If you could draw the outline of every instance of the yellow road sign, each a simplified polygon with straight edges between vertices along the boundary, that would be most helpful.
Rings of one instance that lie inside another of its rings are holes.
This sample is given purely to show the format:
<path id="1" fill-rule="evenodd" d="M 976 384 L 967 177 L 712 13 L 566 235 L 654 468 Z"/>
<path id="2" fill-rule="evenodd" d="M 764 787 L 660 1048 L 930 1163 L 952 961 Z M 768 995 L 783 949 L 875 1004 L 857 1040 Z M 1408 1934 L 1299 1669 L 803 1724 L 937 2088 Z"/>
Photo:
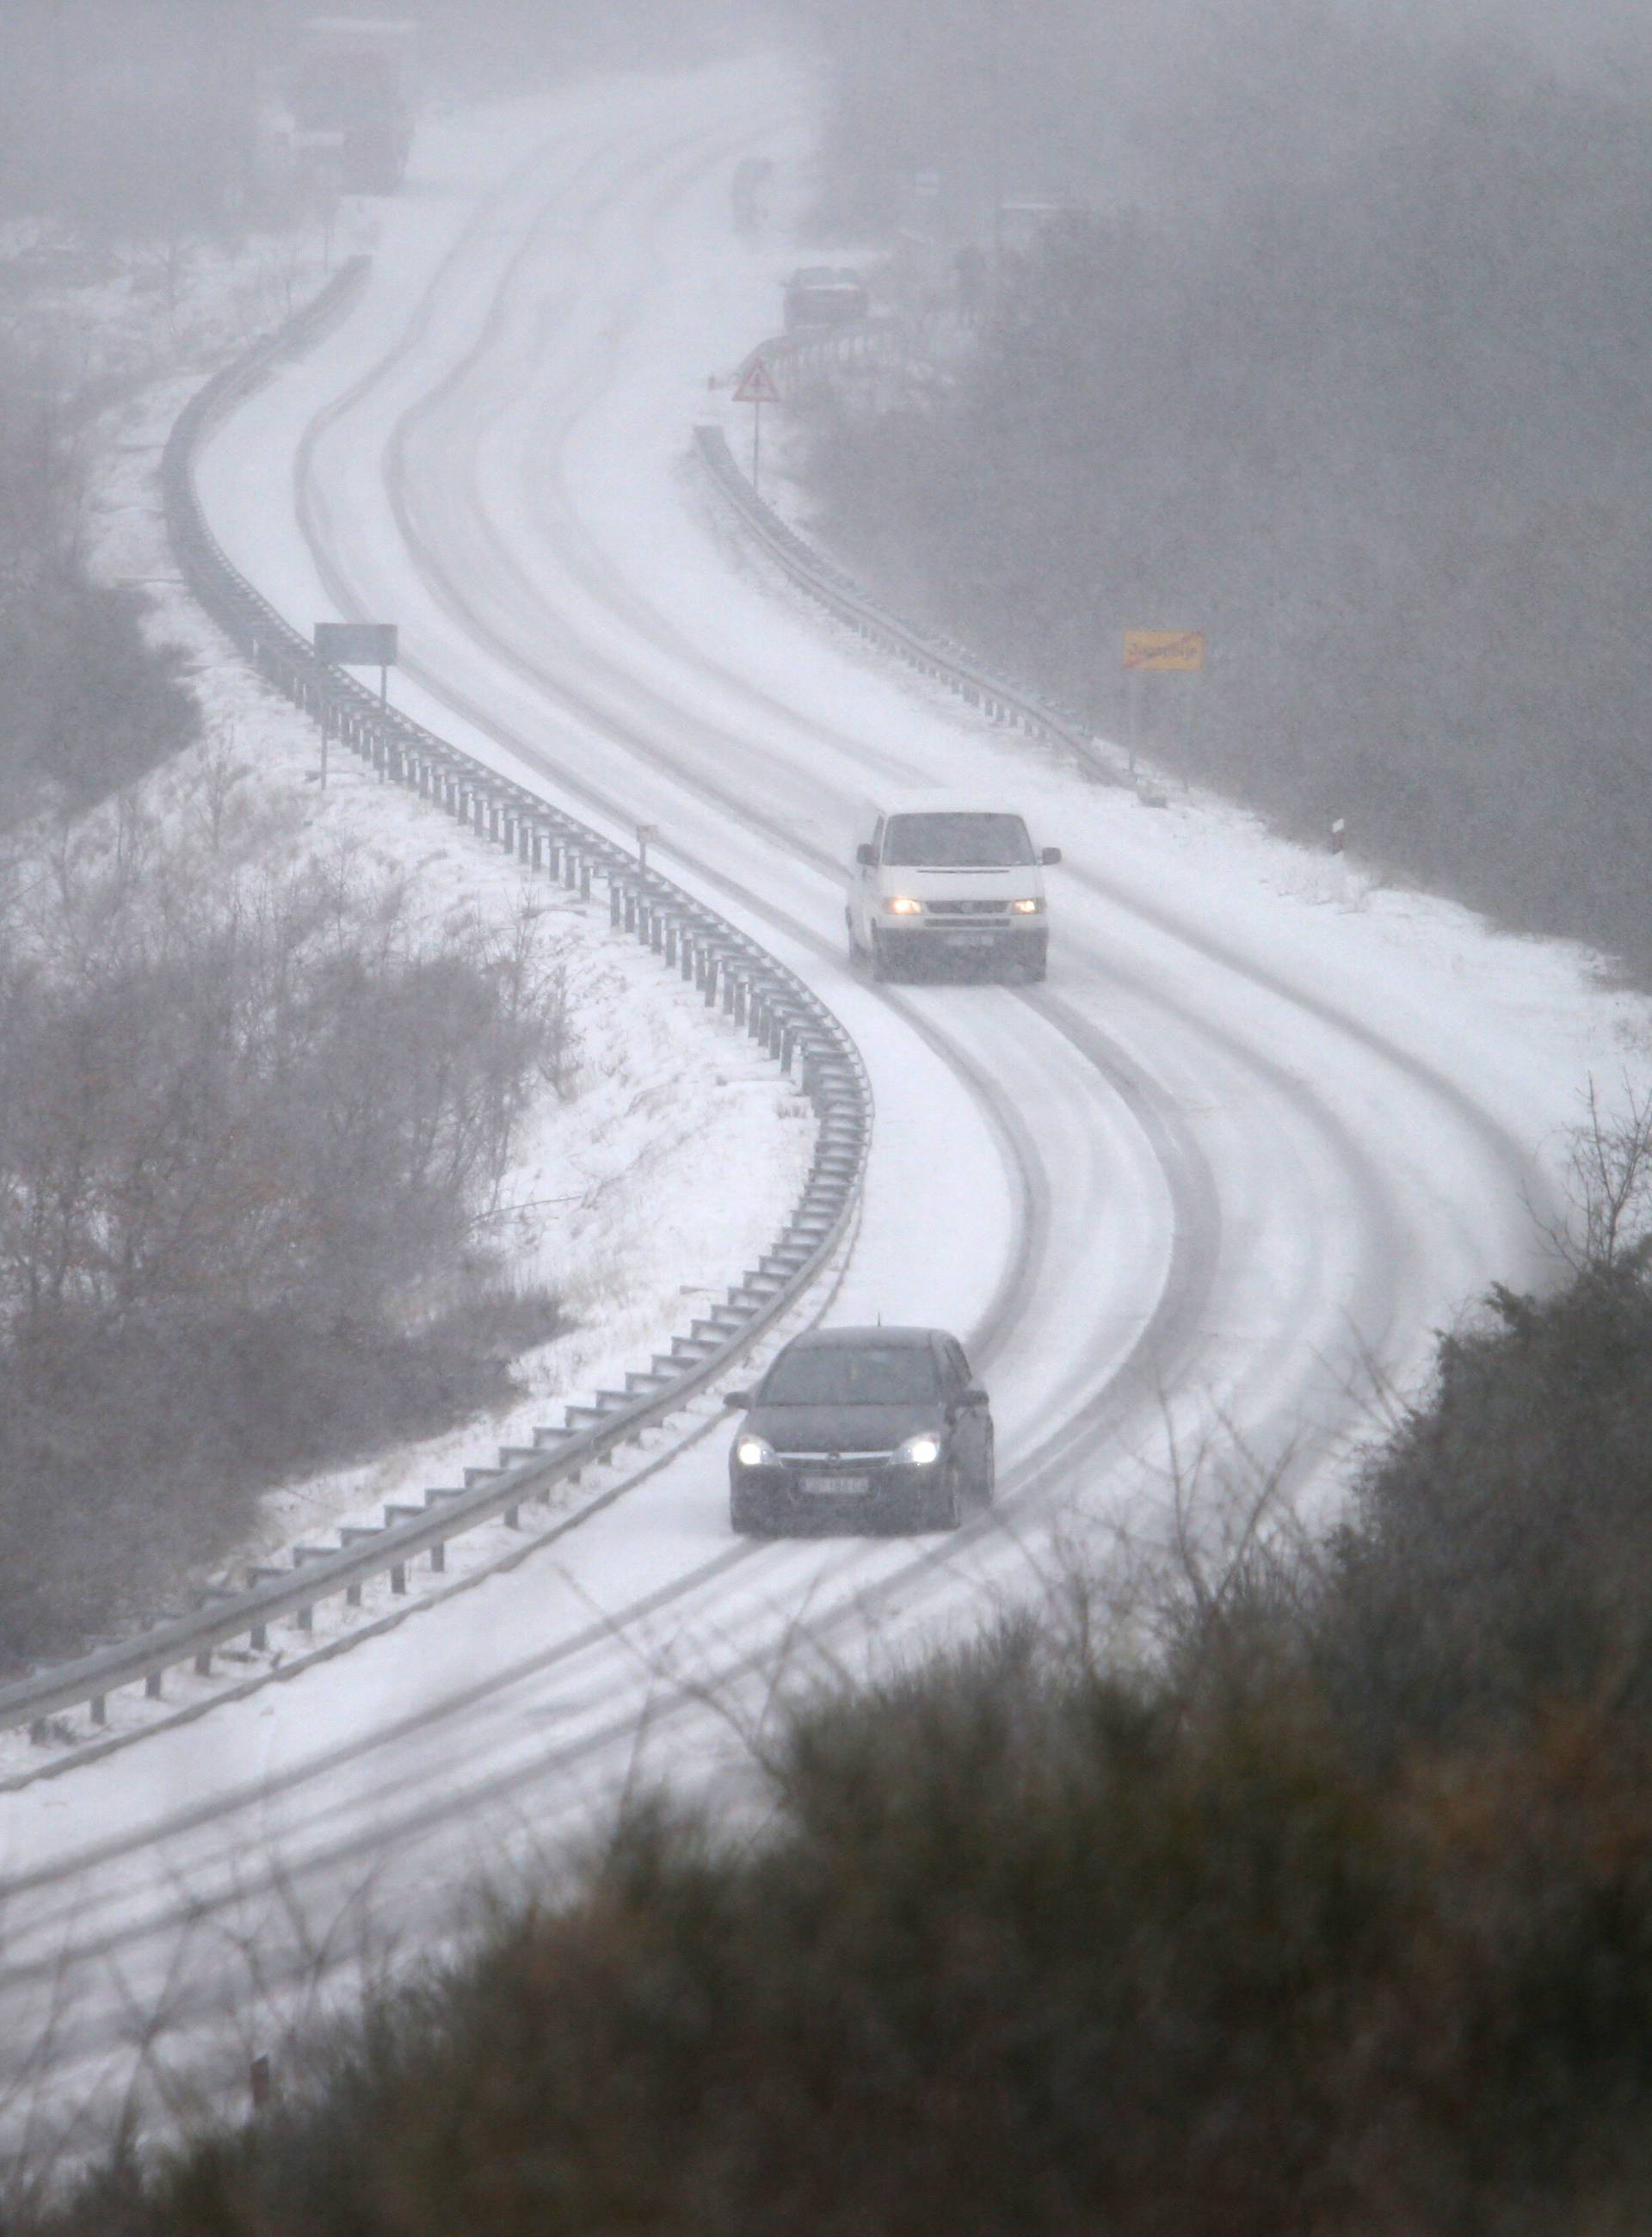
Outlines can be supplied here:
<path id="1" fill-rule="evenodd" d="M 1132 630 L 1123 632 L 1123 664 L 1126 668 L 1150 670 L 1197 670 L 1202 668 L 1204 654 L 1204 637 L 1198 632 Z"/>

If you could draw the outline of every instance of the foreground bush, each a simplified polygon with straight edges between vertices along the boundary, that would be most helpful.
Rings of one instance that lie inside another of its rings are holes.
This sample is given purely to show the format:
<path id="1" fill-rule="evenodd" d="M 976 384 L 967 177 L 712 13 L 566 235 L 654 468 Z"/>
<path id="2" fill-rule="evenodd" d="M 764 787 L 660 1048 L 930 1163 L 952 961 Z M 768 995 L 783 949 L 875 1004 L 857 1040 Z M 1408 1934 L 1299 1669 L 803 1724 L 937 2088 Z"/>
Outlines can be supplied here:
<path id="1" fill-rule="evenodd" d="M 1644 1450 L 1652 1283 L 1633 1250 L 1548 1303 L 1499 1297 L 1494 1321 L 1445 1346 L 1438 1392 L 1369 1468 L 1346 1526 L 1321 1554 L 1258 1540 L 1224 1577 L 1161 1579 L 1152 1607 L 1169 1645 L 1149 1666 L 1117 1652 L 1103 1600 L 1006 1625 L 978 1649 L 861 1693 L 801 1702 L 762 1764 L 768 1806 L 755 1835 L 658 1806 L 635 1806 L 565 1894 L 526 1904 L 492 1927 L 472 1959 L 388 1996 L 285 2075 L 285 2095 L 252 2127 L 206 2138 L 147 2171 L 126 2160 L 36 2237 L 422 2237 L 463 2228 L 497 2236 L 927 2237 L 933 2231 L 1351 2237 L 1464 2229 L 1500 2237 L 1638 2232 L 1652 2217 L 1652 1701 L 1624 1678 L 1645 1628 L 1640 1577 L 1652 1508 L 1618 1480 Z M 1597 1468 L 1550 1486 L 1562 1455 L 1599 1450 Z"/>
<path id="2" fill-rule="evenodd" d="M 1368 1464 L 1356 1488 L 1352 1521 L 1332 1541 L 1315 1648 L 1342 1715 L 1382 1752 L 1473 1729 L 1523 1728 L 1534 1701 L 1617 1699 L 1641 1716 L 1652 1710 L 1652 1276 L 1644 1247 L 1613 1263 L 1590 1265 L 1564 1295 L 1542 1300 L 1494 1290 L 1485 1322 L 1442 1343 L 1436 1393 Z"/>
<path id="3" fill-rule="evenodd" d="M 129 2188 L 117 2217 L 90 2203 L 50 2225 L 55 2237 L 416 2237 L 466 2228 L 499 2237 L 741 2232 L 816 2237 L 970 2231 L 1172 2233 L 1629 2230 L 1652 2201 L 1652 1787 L 1643 1733 L 1617 1720 L 1552 1709 L 1519 1750 L 1424 1752 L 1384 1774 L 1364 1768 L 1297 1670 L 1228 1666 L 1193 1693 L 1124 1681 L 1011 1631 L 966 1662 L 802 1718 L 771 1773 L 778 1823 L 755 1848 L 660 1813 L 634 1812 L 572 1899 L 517 1916 L 471 1966 L 383 2006 L 256 2128 L 202 2143 Z"/>

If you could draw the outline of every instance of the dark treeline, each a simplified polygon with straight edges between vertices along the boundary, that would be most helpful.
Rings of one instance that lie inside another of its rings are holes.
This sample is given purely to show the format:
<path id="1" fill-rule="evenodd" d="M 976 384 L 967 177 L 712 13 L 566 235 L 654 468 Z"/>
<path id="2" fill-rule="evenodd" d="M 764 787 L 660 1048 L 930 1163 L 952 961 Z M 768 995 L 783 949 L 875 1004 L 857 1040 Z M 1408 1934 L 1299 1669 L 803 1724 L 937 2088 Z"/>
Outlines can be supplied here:
<path id="1" fill-rule="evenodd" d="M 17 2237 L 547 2237 L 930 2235 L 932 2232 L 1363 2236 L 1449 2229 L 1519 2237 L 1642 2230 L 1652 2210 L 1652 1283 L 1632 1251 L 1545 1303 L 1500 1295 L 1483 1326 L 1445 1346 L 1437 1394 L 1367 1465 L 1346 1525 L 1318 1547 L 1184 1499 L 1185 1541 L 1228 1550 L 1070 1593 L 954 1662 L 803 1706 L 764 1750 L 764 1831 L 637 1808 L 567 1891 L 496 1917 L 475 1952 L 281 2066 L 282 2099 L 249 2128 L 202 2136 L 162 2163 L 124 2154 L 69 2207 L 17 2217 Z"/>
<path id="2" fill-rule="evenodd" d="M 96 582 L 88 569 L 83 526 L 89 499 L 86 427 L 96 398 L 72 383 L 53 354 L 0 339 L 0 829 L 42 808 L 71 815 L 192 740 L 199 726 L 195 703 L 182 683 L 182 655 L 145 642 L 137 590 Z"/>
<path id="3" fill-rule="evenodd" d="M 1052 10 L 1042 40 L 992 6 L 865 9 L 824 7 L 836 98 L 825 206 L 862 221 L 913 220 L 911 167 L 938 167 L 937 234 L 991 246 L 995 193 L 1070 201 L 1028 247 L 1008 240 L 975 352 L 947 395 L 878 415 L 822 415 L 814 464 L 834 533 L 875 577 L 1122 729 L 1120 633 L 1128 626 L 1203 629 L 1211 656 L 1193 707 L 1165 693 L 1142 710 L 1154 755 L 1262 805 L 1309 836 L 1339 814 L 1378 862 L 1444 886 L 1518 925 L 1584 936 L 1652 968 L 1643 864 L 1652 836 L 1652 648 L 1642 623 L 1652 590 L 1652 319 L 1641 275 L 1652 224 L 1652 78 L 1569 69 L 1517 39 L 1419 29 L 1419 16 L 1280 4 L 1247 11 L 1166 10 L 1153 41 L 1141 10 Z"/>

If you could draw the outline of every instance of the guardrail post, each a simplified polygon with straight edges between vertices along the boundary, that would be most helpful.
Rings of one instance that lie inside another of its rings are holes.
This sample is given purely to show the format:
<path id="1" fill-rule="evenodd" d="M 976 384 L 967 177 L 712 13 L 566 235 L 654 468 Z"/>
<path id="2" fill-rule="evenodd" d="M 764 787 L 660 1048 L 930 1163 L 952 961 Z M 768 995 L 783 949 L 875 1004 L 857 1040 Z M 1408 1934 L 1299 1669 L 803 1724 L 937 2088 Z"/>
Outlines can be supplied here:
<path id="1" fill-rule="evenodd" d="M 609 892 L 611 919 L 611 927 L 616 929 L 619 928 L 622 920 L 623 907 L 621 892 L 617 881 L 611 880 L 609 885 Z"/>
<path id="2" fill-rule="evenodd" d="M 581 900 L 590 901 L 591 891 L 591 866 L 589 861 L 582 858 L 579 863 L 578 888 Z"/>
<path id="3" fill-rule="evenodd" d="M 718 973 L 718 958 L 715 950 L 710 950 L 707 954 L 704 984 L 704 1002 L 707 1008 L 715 1007 L 717 995 Z"/>

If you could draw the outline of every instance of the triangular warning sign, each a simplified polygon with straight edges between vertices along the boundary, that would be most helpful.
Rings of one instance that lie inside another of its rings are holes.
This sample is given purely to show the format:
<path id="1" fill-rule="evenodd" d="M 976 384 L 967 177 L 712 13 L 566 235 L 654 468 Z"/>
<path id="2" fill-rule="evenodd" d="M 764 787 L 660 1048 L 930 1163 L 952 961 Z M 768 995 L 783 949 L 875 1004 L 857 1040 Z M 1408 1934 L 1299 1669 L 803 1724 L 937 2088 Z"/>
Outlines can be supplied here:
<path id="1" fill-rule="evenodd" d="M 761 358 L 754 358 L 733 393 L 733 400 L 755 404 L 780 402 L 781 396 L 770 369 Z"/>

